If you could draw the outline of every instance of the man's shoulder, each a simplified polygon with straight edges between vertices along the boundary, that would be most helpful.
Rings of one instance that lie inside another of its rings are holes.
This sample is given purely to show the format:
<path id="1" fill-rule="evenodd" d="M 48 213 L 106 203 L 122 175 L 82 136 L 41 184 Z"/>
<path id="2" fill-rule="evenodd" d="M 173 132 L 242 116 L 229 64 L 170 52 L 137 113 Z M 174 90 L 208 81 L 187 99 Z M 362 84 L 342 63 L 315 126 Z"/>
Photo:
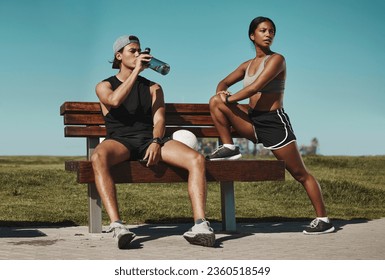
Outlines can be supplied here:
<path id="1" fill-rule="evenodd" d="M 138 82 L 142 84 L 145 84 L 146 86 L 150 86 L 149 87 L 154 85 L 158 83 L 156 83 L 144 77 L 139 75 L 137 79 L 137 83 Z"/>
<path id="2" fill-rule="evenodd" d="M 117 80 L 116 76 L 110 76 L 110 77 L 103 79 L 102 82 L 108 82 L 112 83 L 112 82 Z"/>

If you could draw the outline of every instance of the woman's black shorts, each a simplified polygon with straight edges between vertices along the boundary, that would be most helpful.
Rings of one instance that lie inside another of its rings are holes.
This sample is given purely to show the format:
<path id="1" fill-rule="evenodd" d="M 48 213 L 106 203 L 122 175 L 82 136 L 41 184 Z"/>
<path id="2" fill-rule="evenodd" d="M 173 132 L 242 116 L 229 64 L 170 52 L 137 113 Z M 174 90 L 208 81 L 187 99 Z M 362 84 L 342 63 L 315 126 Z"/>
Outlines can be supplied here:
<path id="1" fill-rule="evenodd" d="M 249 108 L 248 114 L 251 121 L 253 125 L 256 139 L 257 139 L 257 143 L 262 143 L 266 149 L 275 150 L 283 147 L 296 140 L 288 115 L 285 113 L 283 108 L 272 111 L 257 111 Z"/>

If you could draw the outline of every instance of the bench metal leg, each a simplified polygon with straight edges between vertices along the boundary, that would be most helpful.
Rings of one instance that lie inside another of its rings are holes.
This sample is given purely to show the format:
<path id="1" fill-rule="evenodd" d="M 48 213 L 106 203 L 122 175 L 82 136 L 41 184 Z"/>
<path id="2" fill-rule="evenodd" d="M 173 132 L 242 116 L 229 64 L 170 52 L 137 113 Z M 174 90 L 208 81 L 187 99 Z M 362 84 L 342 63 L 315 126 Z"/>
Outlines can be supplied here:
<path id="1" fill-rule="evenodd" d="M 95 184 L 88 184 L 88 197 L 89 215 L 88 219 L 89 225 L 89 232 L 92 233 L 101 233 L 102 231 L 102 215 L 101 200 L 97 190 Z"/>
<path id="2" fill-rule="evenodd" d="M 96 188 L 96 185 L 92 183 L 93 184 L 88 184 L 88 200 L 89 214 L 88 218 L 89 226 L 89 233 L 102 233 L 102 216 L 101 199 Z M 97 145 L 99 144 L 100 140 L 98 137 L 87 137 L 87 157 L 89 161 L 93 152 Z"/>
<path id="3" fill-rule="evenodd" d="M 235 207 L 234 186 L 234 182 L 220 182 L 221 192 L 221 199 L 222 221 L 222 229 L 225 231 L 236 231 Z"/>

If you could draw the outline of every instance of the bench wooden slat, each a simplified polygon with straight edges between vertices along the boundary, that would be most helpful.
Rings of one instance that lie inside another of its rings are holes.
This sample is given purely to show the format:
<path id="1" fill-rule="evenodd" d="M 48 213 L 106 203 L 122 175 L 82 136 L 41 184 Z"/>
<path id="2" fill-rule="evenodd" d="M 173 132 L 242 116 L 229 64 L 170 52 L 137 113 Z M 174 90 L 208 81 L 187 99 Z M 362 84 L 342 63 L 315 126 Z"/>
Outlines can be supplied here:
<path id="1" fill-rule="evenodd" d="M 90 114 L 95 113 L 99 113 L 101 112 L 100 103 L 98 102 L 65 102 L 61 105 L 60 110 L 60 115 L 63 115 L 67 113 L 86 113 Z"/>
<path id="2" fill-rule="evenodd" d="M 168 115 L 183 115 L 187 114 L 204 115 L 210 116 L 209 105 L 207 104 L 202 104 L 198 103 L 194 104 L 180 103 L 166 103 L 165 108 Z M 60 115 L 73 114 L 101 114 L 101 109 L 99 102 L 64 102 L 60 108 Z M 244 104 L 240 106 L 248 107 Z"/>
<path id="3" fill-rule="evenodd" d="M 105 127 L 97 126 L 69 126 L 65 127 L 64 132 L 65 137 L 105 137 L 106 133 L 106 129 Z"/>
<path id="4" fill-rule="evenodd" d="M 191 125 L 204 126 L 208 126 L 213 125 L 213 123 L 210 115 L 204 115 L 206 116 L 191 114 L 180 115 L 166 114 L 166 121 L 167 125 L 181 125 L 186 126 Z M 64 114 L 64 125 L 105 125 L 104 119 L 101 113 L 97 114 L 84 114 L 73 113 L 69 114 Z"/>
<path id="5" fill-rule="evenodd" d="M 186 129 L 190 131 L 196 135 L 196 137 L 201 138 L 218 138 L 218 134 L 217 130 L 214 126 L 210 127 L 199 127 L 171 126 L 166 126 L 166 131 L 165 135 L 172 135 L 172 133 L 178 130 L 182 129 Z M 239 134 L 233 130 L 232 131 L 232 137 L 237 138 L 235 137 L 239 137 Z"/>
<path id="6" fill-rule="evenodd" d="M 100 106 L 98 102 L 65 102 L 60 108 L 60 113 L 63 117 L 65 128 L 64 127 L 66 137 L 105 137 L 106 131 L 104 125 L 104 120 L 102 115 Z M 166 103 L 166 120 L 167 128 L 166 135 L 171 135 L 174 131 L 185 128 L 193 132 L 198 137 L 204 137 L 213 138 L 219 136 L 215 128 L 210 115 L 208 104 L 198 104 Z M 233 131 L 233 137 L 238 137 L 238 134 Z"/>
<path id="7" fill-rule="evenodd" d="M 166 102 L 165 107 L 167 114 L 172 114 L 177 113 L 178 115 L 194 113 L 197 114 L 203 114 L 210 115 L 209 112 L 209 105 L 207 104 L 203 104 L 195 103 L 197 104 L 179 103 L 167 103 Z"/>
<path id="8" fill-rule="evenodd" d="M 76 113 L 66 114 L 64 116 L 64 124 L 67 125 L 103 125 L 105 124 L 104 119 L 101 113 L 100 112 L 97 114 L 80 114 Z"/>
<path id="9" fill-rule="evenodd" d="M 65 137 L 106 137 L 106 128 L 99 126 L 66 126 L 64 132 Z M 198 137 L 211 138 L 218 138 L 218 133 L 215 127 L 185 127 L 173 126 L 171 127 L 166 127 L 166 131 L 165 135 L 170 135 L 174 132 L 181 129 L 187 129 L 192 132 Z M 234 138 L 239 137 L 239 134 L 233 131 L 232 135 Z"/>
<path id="10" fill-rule="evenodd" d="M 223 161 L 210 161 L 206 162 L 206 176 L 207 180 L 212 182 L 217 181 L 238 181 L 242 182 L 280 180 L 284 180 L 285 176 L 284 167 L 284 162 L 276 160 L 261 160 L 257 161 L 251 160 L 238 160 L 236 161 L 226 161 L 226 165 Z M 160 183 L 187 182 L 188 174 L 186 170 L 168 165 L 162 162 L 155 166 L 146 167 L 144 162 L 137 161 L 127 161 L 114 166 L 111 170 L 112 175 L 116 183 Z M 65 166 L 66 170 L 78 172 L 77 183 L 94 183 L 94 174 L 91 161 L 68 161 Z"/>
<path id="11" fill-rule="evenodd" d="M 60 115 L 75 113 L 91 114 L 100 113 L 101 111 L 99 102 L 64 102 L 60 108 Z M 179 103 L 166 103 L 165 108 L 167 113 L 187 114 L 192 113 L 200 114 L 204 113 L 205 114 L 209 114 L 209 104 L 203 104 L 195 103 L 197 104 Z"/>
<path id="12" fill-rule="evenodd" d="M 187 126 L 191 125 L 200 126 L 210 126 L 214 124 L 210 115 L 204 115 L 206 116 L 200 115 L 189 114 L 179 115 L 167 114 L 165 119 L 166 119 L 167 126 L 168 125 L 174 125 Z"/>

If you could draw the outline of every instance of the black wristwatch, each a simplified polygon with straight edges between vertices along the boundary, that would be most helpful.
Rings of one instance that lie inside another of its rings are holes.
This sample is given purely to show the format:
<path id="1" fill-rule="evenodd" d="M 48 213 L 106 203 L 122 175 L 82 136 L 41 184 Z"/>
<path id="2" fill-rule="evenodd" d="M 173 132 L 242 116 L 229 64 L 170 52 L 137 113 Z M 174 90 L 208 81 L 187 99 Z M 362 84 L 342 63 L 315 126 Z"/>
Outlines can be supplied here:
<path id="1" fill-rule="evenodd" d="M 157 144 L 162 145 L 163 143 L 161 139 L 162 138 L 156 137 L 152 139 L 152 143 L 156 143 Z"/>
<path id="2" fill-rule="evenodd" d="M 226 105 L 227 104 L 231 104 L 232 103 L 228 100 L 230 96 L 231 95 L 226 95 L 225 100 Z"/>

